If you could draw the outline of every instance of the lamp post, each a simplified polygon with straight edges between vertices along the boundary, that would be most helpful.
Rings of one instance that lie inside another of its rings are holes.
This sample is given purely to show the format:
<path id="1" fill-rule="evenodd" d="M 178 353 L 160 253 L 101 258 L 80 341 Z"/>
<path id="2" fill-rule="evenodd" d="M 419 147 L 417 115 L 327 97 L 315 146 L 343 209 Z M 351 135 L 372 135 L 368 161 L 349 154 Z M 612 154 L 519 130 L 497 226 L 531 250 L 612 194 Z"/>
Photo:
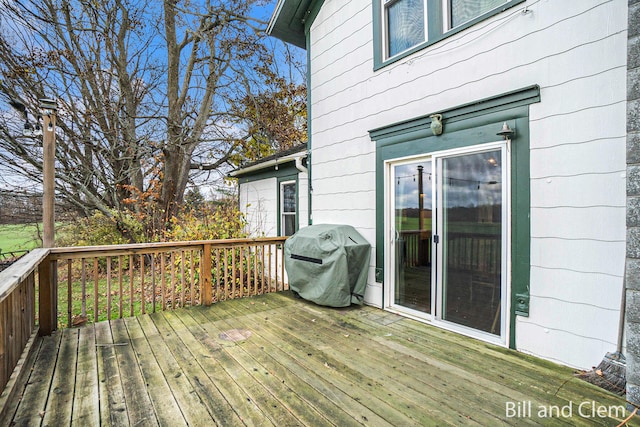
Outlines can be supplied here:
<path id="1" fill-rule="evenodd" d="M 43 200 L 42 204 L 43 212 L 43 248 L 49 248 L 55 245 L 54 219 L 55 181 L 55 132 L 57 105 L 56 100 L 43 98 L 38 100 L 42 115 L 44 128 L 43 130 L 37 122 L 35 129 L 29 123 L 27 110 L 24 104 L 17 100 L 11 100 L 10 105 L 15 109 L 23 114 L 25 118 L 25 122 L 23 136 L 36 136 L 43 135 Z"/>
<path id="2" fill-rule="evenodd" d="M 39 104 L 43 118 L 43 248 L 49 248 L 55 246 L 55 233 L 54 229 L 55 217 L 54 213 L 55 183 L 55 132 L 57 105 L 56 101 L 51 99 L 40 99 Z"/>

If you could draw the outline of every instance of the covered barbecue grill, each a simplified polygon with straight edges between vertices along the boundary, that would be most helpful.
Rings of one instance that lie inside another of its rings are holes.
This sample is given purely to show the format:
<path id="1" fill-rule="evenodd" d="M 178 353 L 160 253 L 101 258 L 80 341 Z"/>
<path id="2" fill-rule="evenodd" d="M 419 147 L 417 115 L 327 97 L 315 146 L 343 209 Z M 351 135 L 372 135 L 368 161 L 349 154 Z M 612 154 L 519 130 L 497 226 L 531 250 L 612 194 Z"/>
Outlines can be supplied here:
<path id="1" fill-rule="evenodd" d="M 337 307 L 345 307 L 353 303 L 362 304 L 367 281 L 371 246 L 352 226 L 344 225 L 323 224 L 309 226 L 301 229 L 287 240 L 284 245 L 285 263 L 290 289 L 303 298 L 321 305 Z"/>

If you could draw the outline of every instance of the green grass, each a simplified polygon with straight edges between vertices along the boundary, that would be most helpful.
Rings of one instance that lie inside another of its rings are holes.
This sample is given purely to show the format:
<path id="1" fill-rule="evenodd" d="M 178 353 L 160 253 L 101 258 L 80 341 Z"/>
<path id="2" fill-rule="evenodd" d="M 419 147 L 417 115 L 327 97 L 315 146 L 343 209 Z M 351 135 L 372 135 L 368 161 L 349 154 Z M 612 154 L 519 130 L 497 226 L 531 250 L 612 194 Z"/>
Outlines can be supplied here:
<path id="1" fill-rule="evenodd" d="M 0 225 L 0 253 L 4 253 L 12 251 L 30 250 L 40 246 L 40 242 L 37 237 L 38 236 L 37 227 L 35 224 L 27 224 L 23 225 Z"/>

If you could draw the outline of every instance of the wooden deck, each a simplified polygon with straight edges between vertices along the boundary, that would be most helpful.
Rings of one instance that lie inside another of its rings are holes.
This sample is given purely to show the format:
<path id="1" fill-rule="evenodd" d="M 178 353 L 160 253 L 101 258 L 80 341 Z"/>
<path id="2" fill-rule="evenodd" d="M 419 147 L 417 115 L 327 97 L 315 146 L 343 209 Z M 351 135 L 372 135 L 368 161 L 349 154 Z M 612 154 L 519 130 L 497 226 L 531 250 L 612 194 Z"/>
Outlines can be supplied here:
<path id="1" fill-rule="evenodd" d="M 223 302 L 206 308 L 200 307 L 152 314 L 59 331 L 38 344 L 36 360 L 20 401 L 6 403 L 14 419 L 0 420 L 0 425 L 77 425 L 81 426 L 104 425 L 205 425 L 347 426 L 351 425 L 396 426 L 423 425 L 617 425 L 629 413 L 615 412 L 624 406 L 624 400 L 573 377 L 572 370 L 451 333 L 370 307 L 326 308 L 295 299 L 287 292 Z"/>

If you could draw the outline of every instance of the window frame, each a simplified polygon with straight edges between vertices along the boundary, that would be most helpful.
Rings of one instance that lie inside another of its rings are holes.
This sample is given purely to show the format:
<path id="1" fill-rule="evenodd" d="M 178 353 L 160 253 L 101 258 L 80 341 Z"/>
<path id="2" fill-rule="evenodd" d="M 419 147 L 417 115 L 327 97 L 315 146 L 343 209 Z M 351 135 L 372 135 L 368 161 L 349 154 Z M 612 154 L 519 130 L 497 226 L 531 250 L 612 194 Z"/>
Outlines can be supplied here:
<path id="1" fill-rule="evenodd" d="M 294 234 L 298 229 L 298 212 L 299 208 L 298 203 L 298 183 L 296 179 L 284 179 L 278 181 L 279 193 L 278 202 L 278 215 L 279 219 L 278 224 L 278 234 L 282 236 L 286 236 L 286 227 L 285 216 L 292 216 L 294 219 Z M 295 207 L 293 212 L 285 212 L 284 210 L 285 204 L 284 187 L 288 185 L 293 185 L 294 189 Z"/>
<path id="2" fill-rule="evenodd" d="M 427 0 L 420 0 L 423 4 L 423 18 L 424 34 L 425 40 L 414 45 L 394 55 L 389 54 L 390 47 L 389 42 L 390 38 L 389 35 L 389 31 L 388 8 L 404 0 L 381 0 L 382 16 L 382 29 L 384 57 L 387 58 L 393 58 L 404 53 L 405 52 L 411 50 L 415 47 L 420 45 L 428 41 L 428 21 Z"/>
<path id="3" fill-rule="evenodd" d="M 449 8 L 449 0 L 424 0 L 425 6 L 425 41 L 393 56 L 388 57 L 388 32 L 385 6 L 396 2 L 392 0 L 372 0 L 373 20 L 374 72 L 388 65 L 398 61 L 412 54 L 464 30 L 478 23 L 526 1 L 527 0 L 508 0 L 501 6 L 492 9 L 454 28 L 449 28 L 451 19 Z"/>

